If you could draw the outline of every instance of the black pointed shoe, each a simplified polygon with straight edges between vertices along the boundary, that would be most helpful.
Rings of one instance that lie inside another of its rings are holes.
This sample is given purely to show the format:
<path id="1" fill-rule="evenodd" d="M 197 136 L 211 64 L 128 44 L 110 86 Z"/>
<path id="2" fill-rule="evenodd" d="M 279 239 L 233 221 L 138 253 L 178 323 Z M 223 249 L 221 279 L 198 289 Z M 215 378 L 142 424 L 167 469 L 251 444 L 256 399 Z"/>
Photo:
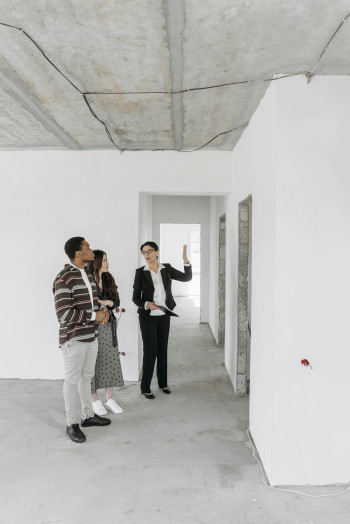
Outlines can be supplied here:
<path id="1" fill-rule="evenodd" d="M 155 395 L 151 392 L 150 393 L 146 393 L 141 390 L 141 394 L 145 396 L 145 398 L 150 399 L 155 399 Z"/>
<path id="2" fill-rule="evenodd" d="M 67 436 L 74 442 L 78 443 L 82 443 L 86 441 L 86 437 L 84 433 L 80 430 L 79 424 L 73 424 L 69 426 L 67 426 L 66 431 Z"/>
<path id="3" fill-rule="evenodd" d="M 171 394 L 171 391 L 169 387 L 168 386 L 164 388 L 160 388 L 163 392 L 163 393 L 167 394 Z"/>
<path id="4" fill-rule="evenodd" d="M 93 417 L 86 418 L 86 419 L 81 422 L 81 426 L 83 427 L 100 426 L 106 426 L 111 424 L 111 420 L 107 418 L 103 417 L 99 417 L 101 416 L 95 414 Z"/>

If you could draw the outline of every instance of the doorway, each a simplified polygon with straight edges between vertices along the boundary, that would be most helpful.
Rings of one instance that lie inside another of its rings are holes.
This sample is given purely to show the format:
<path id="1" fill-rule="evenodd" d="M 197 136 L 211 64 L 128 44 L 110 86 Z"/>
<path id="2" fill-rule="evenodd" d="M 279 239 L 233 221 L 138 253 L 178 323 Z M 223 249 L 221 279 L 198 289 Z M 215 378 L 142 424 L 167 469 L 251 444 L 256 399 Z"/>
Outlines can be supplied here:
<path id="1" fill-rule="evenodd" d="M 238 282 L 237 305 L 237 364 L 236 395 L 245 395 L 249 394 L 250 388 L 250 355 L 251 325 L 251 304 L 252 274 L 251 270 L 252 250 L 252 198 L 250 194 L 246 199 L 239 203 L 238 212 Z"/>
<path id="2" fill-rule="evenodd" d="M 200 265 L 201 243 L 201 224 L 178 224 L 160 223 L 160 261 L 168 262 L 177 269 L 183 270 L 182 246 L 187 243 L 187 254 L 192 266 L 192 280 L 186 283 L 175 281 L 172 282 L 172 291 L 174 297 L 190 297 L 195 303 L 196 307 L 200 307 L 200 273 L 201 269 Z"/>

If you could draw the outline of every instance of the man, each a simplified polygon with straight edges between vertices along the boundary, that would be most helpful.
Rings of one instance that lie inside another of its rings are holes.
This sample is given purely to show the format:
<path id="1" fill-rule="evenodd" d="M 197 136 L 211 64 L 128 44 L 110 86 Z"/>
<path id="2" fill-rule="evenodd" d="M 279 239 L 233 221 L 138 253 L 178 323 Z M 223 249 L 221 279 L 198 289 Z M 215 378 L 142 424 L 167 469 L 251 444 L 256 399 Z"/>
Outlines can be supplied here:
<path id="1" fill-rule="evenodd" d="M 56 313 L 60 324 L 59 333 L 59 343 L 63 354 L 65 369 L 65 377 L 63 389 L 67 424 L 66 433 L 73 442 L 80 443 L 85 441 L 86 437 L 79 427 L 80 419 L 82 427 L 97 426 L 105 426 L 111 423 L 110 419 L 104 418 L 94 414 L 91 403 L 91 380 L 94 374 L 96 358 L 98 350 L 97 335 L 97 323 L 105 324 L 110 316 L 106 308 L 99 310 L 96 285 L 91 275 L 87 274 L 85 270 L 86 263 L 94 259 L 94 254 L 87 241 L 82 237 L 73 237 L 66 242 L 64 249 L 70 261 L 56 277 L 53 286 Z"/>

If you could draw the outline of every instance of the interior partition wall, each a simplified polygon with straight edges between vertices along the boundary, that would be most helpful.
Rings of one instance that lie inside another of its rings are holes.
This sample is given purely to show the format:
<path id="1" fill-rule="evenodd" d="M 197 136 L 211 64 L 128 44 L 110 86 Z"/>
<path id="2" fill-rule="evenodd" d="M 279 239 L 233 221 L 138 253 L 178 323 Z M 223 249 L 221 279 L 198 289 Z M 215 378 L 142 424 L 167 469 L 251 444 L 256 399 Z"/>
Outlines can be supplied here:
<path id="1" fill-rule="evenodd" d="M 219 217 L 219 248 L 218 255 L 219 259 L 218 264 L 218 345 L 221 349 L 225 347 L 225 312 L 226 290 L 226 213 Z"/>
<path id="2" fill-rule="evenodd" d="M 251 196 L 239 203 L 238 216 L 238 270 L 237 315 L 237 366 L 236 395 L 244 395 L 249 393 L 249 363 L 250 341 L 251 337 L 250 302 L 251 276 L 251 228 L 250 224 L 251 216 L 252 197 Z"/>

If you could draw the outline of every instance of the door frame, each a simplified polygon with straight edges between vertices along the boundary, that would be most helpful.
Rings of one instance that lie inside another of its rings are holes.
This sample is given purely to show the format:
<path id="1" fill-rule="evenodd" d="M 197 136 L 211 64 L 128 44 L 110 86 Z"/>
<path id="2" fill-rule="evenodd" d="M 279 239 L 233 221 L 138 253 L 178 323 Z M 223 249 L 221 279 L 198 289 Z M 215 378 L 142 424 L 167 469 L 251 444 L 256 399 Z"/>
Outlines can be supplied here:
<path id="1" fill-rule="evenodd" d="M 250 347 L 250 341 L 251 329 L 249 324 L 248 301 L 248 284 L 250 260 L 249 258 L 250 252 L 251 221 L 250 219 L 251 215 L 250 211 L 252 206 L 252 196 L 250 195 L 238 204 L 238 278 L 237 301 L 237 350 L 236 383 L 236 395 L 247 395 L 249 392 L 249 381 L 248 354 Z"/>

